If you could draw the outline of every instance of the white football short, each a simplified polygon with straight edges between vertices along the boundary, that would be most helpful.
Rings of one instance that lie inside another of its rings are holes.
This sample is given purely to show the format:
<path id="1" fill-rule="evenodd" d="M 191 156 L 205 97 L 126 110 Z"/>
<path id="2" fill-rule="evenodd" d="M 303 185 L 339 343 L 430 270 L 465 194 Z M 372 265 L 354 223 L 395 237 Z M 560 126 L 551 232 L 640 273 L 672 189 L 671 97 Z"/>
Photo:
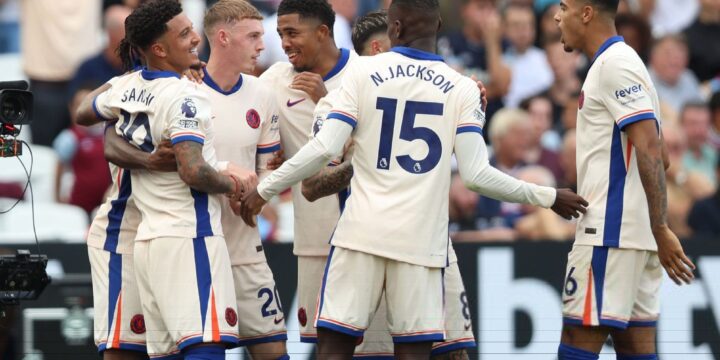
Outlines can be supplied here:
<path id="1" fill-rule="evenodd" d="M 238 313 L 238 327 L 240 338 L 239 346 L 243 346 L 287 340 L 284 315 L 277 287 L 271 270 L 266 261 L 252 264 L 234 265 L 232 269 Z"/>

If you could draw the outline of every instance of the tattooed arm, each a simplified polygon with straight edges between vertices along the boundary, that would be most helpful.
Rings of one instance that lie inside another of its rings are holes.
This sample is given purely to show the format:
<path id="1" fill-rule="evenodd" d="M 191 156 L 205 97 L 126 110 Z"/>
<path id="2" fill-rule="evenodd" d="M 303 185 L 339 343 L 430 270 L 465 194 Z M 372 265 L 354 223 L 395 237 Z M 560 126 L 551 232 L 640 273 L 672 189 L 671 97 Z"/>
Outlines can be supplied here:
<path id="1" fill-rule="evenodd" d="M 182 180 L 192 188 L 199 191 L 210 193 L 234 193 L 236 190 L 236 185 L 234 181 L 231 177 L 222 175 L 206 162 L 202 155 L 202 144 L 192 141 L 183 141 L 173 145 L 177 161 L 178 173 Z"/>
<path id="2" fill-rule="evenodd" d="M 312 202 L 320 198 L 334 194 L 349 186 L 353 173 L 353 168 L 350 161 L 346 161 L 337 166 L 332 167 L 328 166 L 322 170 L 317 174 L 302 181 L 302 194 L 308 201 Z"/>
<path id="3" fill-rule="evenodd" d="M 658 135 L 655 121 L 638 121 L 627 126 L 626 130 L 629 138 L 635 148 L 638 168 L 641 180 L 647 199 L 649 210 L 651 227 L 658 247 L 658 258 L 672 280 L 679 284 L 683 282 L 689 283 L 693 277 L 692 270 L 695 266 L 685 255 L 677 236 L 669 228 L 667 222 L 667 197 L 665 177 L 665 165 L 663 159 L 662 139 Z"/>

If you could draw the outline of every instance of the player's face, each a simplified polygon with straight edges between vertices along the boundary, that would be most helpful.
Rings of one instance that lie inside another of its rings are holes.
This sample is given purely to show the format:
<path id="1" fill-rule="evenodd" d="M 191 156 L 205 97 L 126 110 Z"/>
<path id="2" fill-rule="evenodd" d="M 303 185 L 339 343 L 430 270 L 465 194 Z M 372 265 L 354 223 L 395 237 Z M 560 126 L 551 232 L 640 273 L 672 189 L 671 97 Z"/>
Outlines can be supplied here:
<path id="1" fill-rule="evenodd" d="M 584 34 L 584 28 L 582 22 L 582 12 L 584 4 L 582 0 L 561 0 L 559 9 L 554 18 L 560 30 L 562 43 L 565 51 L 570 52 L 581 47 L 582 41 Z"/>
<path id="2" fill-rule="evenodd" d="M 264 31 L 261 21 L 256 19 L 242 19 L 234 24 L 229 30 L 229 34 L 232 50 L 233 48 L 233 60 L 239 64 L 243 73 L 252 73 L 257 64 L 257 60 L 264 48 L 264 44 L 262 38 Z"/>
<path id="3" fill-rule="evenodd" d="M 177 72 L 181 73 L 192 67 L 200 67 L 197 48 L 201 39 L 193 29 L 192 23 L 183 12 L 173 18 L 167 23 L 168 31 L 160 38 L 159 43 L 161 43 L 165 55 L 165 59 Z"/>
<path id="4" fill-rule="evenodd" d="M 325 25 L 320 24 L 318 20 L 314 19 L 303 19 L 297 14 L 287 14 L 278 17 L 278 34 L 280 35 L 283 49 L 288 57 L 295 70 L 299 72 L 311 70 L 316 65 L 320 51 L 320 44 L 325 40 L 324 38 L 329 30 Z"/>

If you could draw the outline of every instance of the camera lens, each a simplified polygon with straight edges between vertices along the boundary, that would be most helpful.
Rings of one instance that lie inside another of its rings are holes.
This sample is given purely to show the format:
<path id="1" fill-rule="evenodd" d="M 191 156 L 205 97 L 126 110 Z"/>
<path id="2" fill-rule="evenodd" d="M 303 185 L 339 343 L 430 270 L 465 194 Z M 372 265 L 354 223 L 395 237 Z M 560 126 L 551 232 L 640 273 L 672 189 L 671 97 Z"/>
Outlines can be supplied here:
<path id="1" fill-rule="evenodd" d="M 21 99 L 15 97 L 9 96 L 5 96 L 0 99 L 0 119 L 2 119 L 6 122 L 12 123 L 16 123 L 24 117 L 24 108 Z"/>

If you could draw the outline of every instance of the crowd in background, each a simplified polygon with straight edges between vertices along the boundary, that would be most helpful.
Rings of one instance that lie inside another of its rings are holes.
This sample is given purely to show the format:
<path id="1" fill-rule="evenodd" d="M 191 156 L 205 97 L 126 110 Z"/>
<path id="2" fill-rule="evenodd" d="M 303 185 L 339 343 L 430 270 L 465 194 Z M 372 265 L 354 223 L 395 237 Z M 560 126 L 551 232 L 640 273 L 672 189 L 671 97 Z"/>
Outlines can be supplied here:
<path id="1" fill-rule="evenodd" d="M 449 65 L 484 82 L 489 99 L 485 137 L 491 148 L 491 163 L 500 170 L 523 180 L 547 186 L 576 188 L 575 127 L 581 85 L 591 61 L 581 54 L 564 52 L 554 15 L 560 9 L 557 0 L 440 0 L 445 21 L 437 49 Z M 81 207 L 90 215 L 101 202 L 111 182 L 103 154 L 103 126 L 86 128 L 75 125 L 71 116 L 83 95 L 123 71 L 114 50 L 124 36 L 124 19 L 141 0 L 0 0 L 0 55 L 19 52 L 23 70 L 35 95 L 34 121 L 30 130 L 33 146 L 53 147 L 58 159 L 55 199 L 35 199 L 68 203 Z M 720 235 L 720 193 L 717 186 L 720 170 L 720 0 L 623 0 L 617 20 L 618 32 L 644 59 L 661 101 L 661 129 L 671 162 L 667 172 L 669 226 L 682 238 Z M 455 173 L 450 192 L 450 220 L 454 241 L 480 241 L 572 239 L 576 226 L 546 209 L 500 202 L 467 190 Z M 388 0 L 329 0 L 336 12 L 335 39 L 340 47 L 352 48 L 350 37 L 352 22 L 357 16 L 387 6 Z M 266 241 L 292 241 L 292 204 L 287 193 L 266 210 L 260 227 Z M 286 61 L 276 29 L 276 18 L 273 14 L 279 0 L 252 1 L 265 15 L 265 48 L 257 74 L 277 61 Z M 200 33 L 204 10 L 213 0 L 182 0 L 183 6 Z M 16 190 L 24 184 L 0 183 L 0 197 L 23 196 Z"/>

